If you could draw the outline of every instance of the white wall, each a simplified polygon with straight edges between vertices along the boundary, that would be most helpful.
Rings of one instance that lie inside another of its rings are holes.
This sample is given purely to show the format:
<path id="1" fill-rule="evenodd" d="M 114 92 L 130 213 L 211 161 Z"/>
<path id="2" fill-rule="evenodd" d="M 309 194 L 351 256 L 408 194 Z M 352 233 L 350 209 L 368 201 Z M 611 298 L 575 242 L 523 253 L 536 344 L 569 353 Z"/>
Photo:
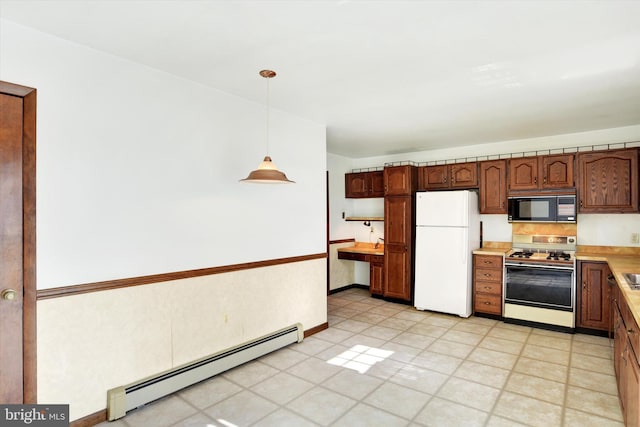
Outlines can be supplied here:
<path id="1" fill-rule="evenodd" d="M 242 184 L 237 181 L 255 169 L 265 154 L 265 107 L 164 73 L 2 20 L 0 24 L 0 79 L 37 88 L 37 265 L 38 289 L 325 252 L 326 150 L 324 126 L 278 111 L 271 111 L 271 153 L 275 161 L 297 184 L 280 186 Z M 301 321 L 306 330 L 326 322 L 326 259 L 316 260 L 70 297 L 38 301 L 38 400 L 43 403 L 70 403 L 72 420 L 106 408 L 106 390 Z"/>
<path id="2" fill-rule="evenodd" d="M 326 143 L 324 126 L 276 110 L 271 113 L 271 157 L 298 184 L 275 186 L 250 185 L 237 182 L 258 165 L 265 153 L 265 106 L 257 104 L 106 54 L 25 28 L 4 20 L 2 24 L 0 77 L 4 80 L 38 88 L 37 192 L 38 286 L 44 288 L 324 252 Z M 283 238 L 283 230 L 296 239 Z"/>

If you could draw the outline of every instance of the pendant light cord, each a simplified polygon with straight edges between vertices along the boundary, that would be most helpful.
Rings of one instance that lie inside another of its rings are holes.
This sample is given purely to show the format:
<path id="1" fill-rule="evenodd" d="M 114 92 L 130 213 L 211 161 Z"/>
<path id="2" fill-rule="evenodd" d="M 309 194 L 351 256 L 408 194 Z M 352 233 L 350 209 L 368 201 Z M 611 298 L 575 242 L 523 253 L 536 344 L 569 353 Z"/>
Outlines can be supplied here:
<path id="1" fill-rule="evenodd" d="M 267 82 L 266 107 L 266 155 L 268 156 L 270 155 L 269 144 L 269 132 L 270 112 L 270 104 L 269 93 L 270 95 L 269 86 L 269 82 L 270 78 L 266 78 Z"/>

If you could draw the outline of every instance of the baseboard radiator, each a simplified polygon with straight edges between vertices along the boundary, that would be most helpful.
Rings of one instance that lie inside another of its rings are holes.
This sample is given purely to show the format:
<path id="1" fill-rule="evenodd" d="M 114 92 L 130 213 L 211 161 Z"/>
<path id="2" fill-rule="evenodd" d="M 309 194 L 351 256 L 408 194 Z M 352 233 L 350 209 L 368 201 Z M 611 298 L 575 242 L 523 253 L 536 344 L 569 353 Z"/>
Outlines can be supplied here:
<path id="1" fill-rule="evenodd" d="M 235 367 L 293 343 L 302 341 L 304 334 L 302 325 L 298 323 L 289 327 L 285 328 L 251 341 L 200 359 L 130 384 L 112 389 L 107 391 L 107 412 L 108 420 L 112 421 L 122 417 L 129 411 Z"/>

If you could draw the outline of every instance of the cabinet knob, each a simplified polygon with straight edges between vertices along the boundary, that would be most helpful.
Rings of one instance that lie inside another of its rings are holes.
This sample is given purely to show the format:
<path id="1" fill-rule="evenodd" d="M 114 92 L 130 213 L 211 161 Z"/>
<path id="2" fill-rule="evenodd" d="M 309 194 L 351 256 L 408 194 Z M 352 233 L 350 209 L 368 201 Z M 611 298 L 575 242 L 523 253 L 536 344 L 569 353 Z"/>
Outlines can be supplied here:
<path id="1" fill-rule="evenodd" d="M 491 303 L 486 301 L 483 303 L 486 305 L 491 305 Z"/>
<path id="2" fill-rule="evenodd" d="M 490 290 L 492 288 L 488 286 L 484 286 L 485 291 L 486 290 Z"/>
<path id="3" fill-rule="evenodd" d="M 489 273 L 484 273 L 484 276 L 487 277 L 491 277 L 491 274 Z"/>
<path id="4" fill-rule="evenodd" d="M 534 184 L 537 184 L 537 177 L 534 177 Z"/>
<path id="5" fill-rule="evenodd" d="M 581 199 L 579 204 L 581 209 L 583 206 L 583 200 L 582 201 Z"/>
<path id="6" fill-rule="evenodd" d="M 543 182 L 545 185 L 547 181 L 547 177 L 545 175 L 543 178 Z"/>

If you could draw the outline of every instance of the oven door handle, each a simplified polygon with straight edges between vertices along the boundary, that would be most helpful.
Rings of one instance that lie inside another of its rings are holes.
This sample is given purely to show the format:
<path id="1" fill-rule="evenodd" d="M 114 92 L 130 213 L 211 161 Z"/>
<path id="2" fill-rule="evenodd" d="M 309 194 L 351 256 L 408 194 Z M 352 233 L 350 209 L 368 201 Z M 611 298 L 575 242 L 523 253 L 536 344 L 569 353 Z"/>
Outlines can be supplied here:
<path id="1" fill-rule="evenodd" d="M 534 268 L 538 269 L 559 270 L 572 271 L 574 270 L 573 266 L 569 267 L 570 266 L 557 266 L 547 265 L 525 264 L 515 264 L 506 262 L 504 267 L 513 267 Z"/>

